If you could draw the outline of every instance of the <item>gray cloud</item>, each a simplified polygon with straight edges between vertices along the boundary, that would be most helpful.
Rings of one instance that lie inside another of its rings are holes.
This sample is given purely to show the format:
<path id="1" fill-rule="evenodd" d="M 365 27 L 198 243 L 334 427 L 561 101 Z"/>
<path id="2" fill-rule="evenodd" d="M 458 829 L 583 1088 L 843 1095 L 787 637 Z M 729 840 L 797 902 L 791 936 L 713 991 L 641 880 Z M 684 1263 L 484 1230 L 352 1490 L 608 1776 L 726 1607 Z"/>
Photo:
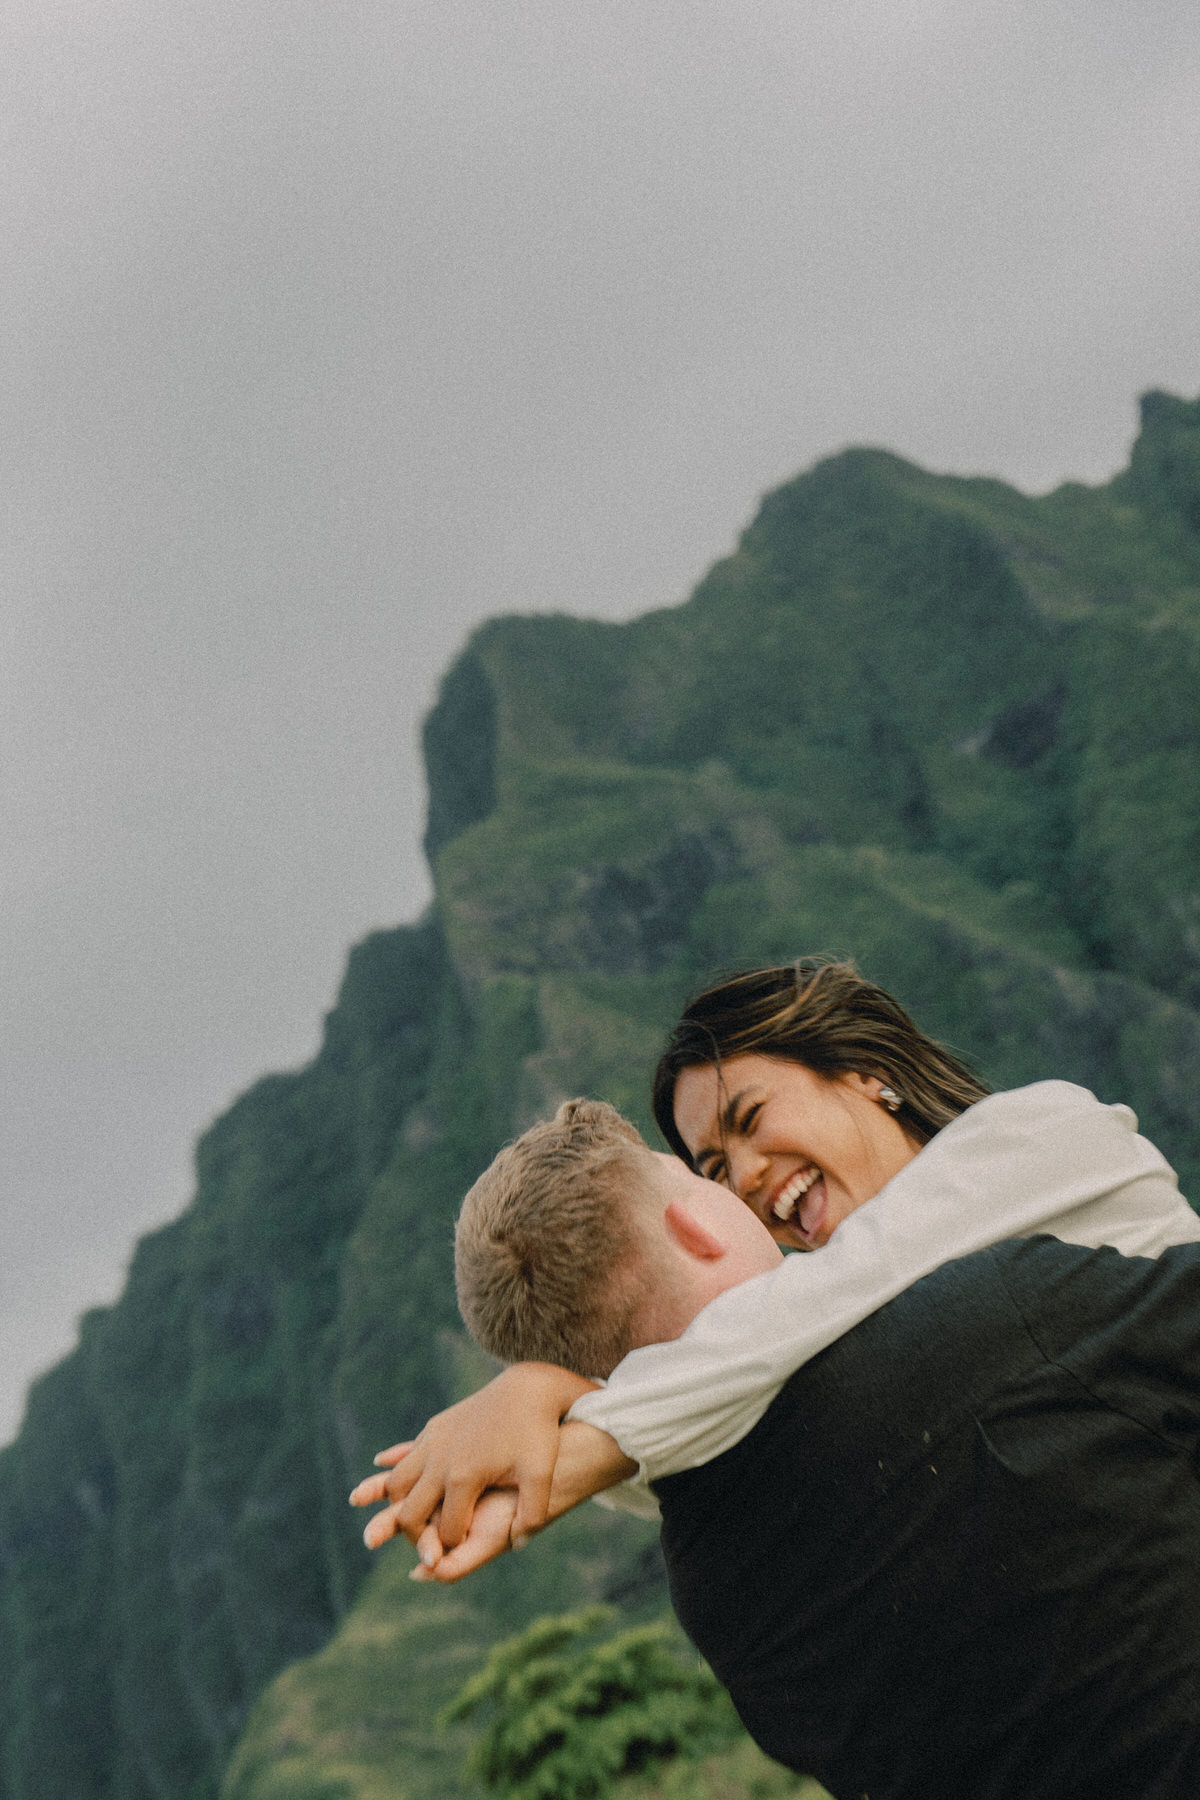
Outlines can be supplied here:
<path id="1" fill-rule="evenodd" d="M 687 0 L 524 0 L 174 0 L 25 0 L 3 16 L 0 529 L 0 819 L 5 841 L 0 1230 L 0 1430 L 15 1419 L 23 1381 L 68 1345 L 77 1311 L 114 1293 L 133 1235 L 186 1200 L 190 1138 L 251 1077 L 309 1054 L 349 940 L 424 903 L 417 724 L 444 666 L 475 620 L 497 611 L 565 608 L 618 617 L 680 599 L 773 483 L 848 441 L 882 442 L 935 467 L 998 473 L 1028 486 L 1106 477 L 1124 458 L 1140 387 L 1197 387 L 1197 14 L 1182 4 L 988 0 Z"/>

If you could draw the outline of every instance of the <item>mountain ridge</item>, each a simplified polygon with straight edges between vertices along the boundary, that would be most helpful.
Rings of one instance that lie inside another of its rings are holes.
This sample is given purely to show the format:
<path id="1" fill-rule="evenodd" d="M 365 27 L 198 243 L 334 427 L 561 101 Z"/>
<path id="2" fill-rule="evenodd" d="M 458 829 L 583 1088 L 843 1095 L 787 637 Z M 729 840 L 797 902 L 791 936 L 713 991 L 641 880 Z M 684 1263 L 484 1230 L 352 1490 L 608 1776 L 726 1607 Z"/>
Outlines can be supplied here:
<path id="1" fill-rule="evenodd" d="M 618 626 L 558 614 L 487 621 L 450 668 L 425 728 L 434 906 L 416 923 L 374 933 L 354 949 L 313 1063 L 255 1084 L 199 1141 L 196 1199 L 183 1217 L 141 1243 L 120 1302 L 85 1317 L 77 1350 L 34 1387 L 18 1441 L 0 1455 L 0 1656 L 16 1674 L 0 1698 L 0 1794 L 7 1800 L 211 1800 L 367 1796 L 382 1767 L 398 1790 L 433 1796 L 459 1784 L 451 1752 L 421 1738 L 418 1719 L 356 1721 L 343 1652 L 368 1617 L 398 1680 L 416 1589 L 368 1566 L 344 1494 L 378 1444 L 399 1438 L 484 1373 L 454 1314 L 449 1247 L 458 1197 L 502 1141 L 571 1092 L 604 1094 L 648 1128 L 647 1073 L 678 1004 L 713 968 L 822 951 L 849 953 L 999 1085 L 1063 1074 L 1132 1104 L 1200 1193 L 1200 746 L 1200 403 L 1148 394 L 1129 468 L 1108 484 L 1029 497 L 990 480 L 932 475 L 883 450 L 847 450 L 778 488 L 688 601 Z M 662 1604 L 661 1574 L 645 1532 L 589 1517 L 563 1526 L 482 1583 L 438 1655 L 443 1672 L 541 1607 L 615 1595 L 636 1613 Z M 446 1697 L 433 1678 L 418 1694 L 428 1713 Z"/>

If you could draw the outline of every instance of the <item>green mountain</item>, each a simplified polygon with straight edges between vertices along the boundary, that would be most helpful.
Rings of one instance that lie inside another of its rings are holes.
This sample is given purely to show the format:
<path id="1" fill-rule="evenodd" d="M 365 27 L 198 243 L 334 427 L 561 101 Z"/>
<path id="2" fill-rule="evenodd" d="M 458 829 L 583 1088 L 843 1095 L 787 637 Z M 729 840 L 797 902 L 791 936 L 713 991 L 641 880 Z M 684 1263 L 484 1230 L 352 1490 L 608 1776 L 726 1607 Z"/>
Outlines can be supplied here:
<path id="1" fill-rule="evenodd" d="M 430 856 L 438 895 L 428 917 L 357 946 L 313 1064 L 253 1087 L 199 1142 L 196 1201 L 179 1221 L 142 1242 L 120 1302 L 85 1317 L 77 1350 L 33 1389 L 20 1439 L 0 1456 L 0 1775 L 2 1800 L 211 1800 L 349 1800 L 462 1793 L 460 1739 L 433 1731 L 432 1717 L 488 1644 L 543 1611 L 606 1598 L 644 1615 L 662 1608 L 661 1574 L 648 1532 L 590 1508 L 459 1592 L 431 1594 L 402 1580 L 405 1551 L 386 1552 L 371 1577 L 345 1494 L 377 1446 L 402 1436 L 482 1373 L 454 1314 L 449 1247 L 458 1197 L 502 1141 L 570 1092 L 604 1094 L 646 1124 L 648 1070 L 679 1002 L 713 968 L 824 950 L 850 954 L 1001 1086 L 1058 1074 L 1130 1101 L 1198 1194 L 1200 1186 L 1200 404 L 1149 394 L 1129 468 L 1108 485 L 1029 498 L 997 482 L 934 477 L 882 451 L 847 451 L 769 495 L 739 544 L 684 605 L 617 626 L 564 617 L 506 618 L 484 625 L 449 672 L 426 728 Z"/>

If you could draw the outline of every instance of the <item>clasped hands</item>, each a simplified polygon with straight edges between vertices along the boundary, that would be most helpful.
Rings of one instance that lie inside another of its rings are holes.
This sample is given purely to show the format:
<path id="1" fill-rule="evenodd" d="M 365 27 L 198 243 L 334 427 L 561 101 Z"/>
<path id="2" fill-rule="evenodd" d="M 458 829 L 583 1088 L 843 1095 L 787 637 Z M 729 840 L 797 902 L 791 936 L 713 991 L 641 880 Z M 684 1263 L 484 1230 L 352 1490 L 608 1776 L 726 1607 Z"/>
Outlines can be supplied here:
<path id="1" fill-rule="evenodd" d="M 526 1362 L 505 1370 L 484 1388 L 431 1419 L 415 1439 L 380 1452 L 373 1460 L 384 1472 L 366 1478 L 351 1492 L 352 1505 L 384 1505 L 367 1524 L 363 1540 L 373 1549 L 401 1534 L 414 1544 L 421 1560 L 411 1573 L 416 1580 L 456 1581 L 510 1548 L 521 1548 L 535 1532 L 582 1500 L 636 1472 L 609 1434 L 585 1424 L 563 1420 L 574 1401 L 597 1384 L 552 1365 Z"/>

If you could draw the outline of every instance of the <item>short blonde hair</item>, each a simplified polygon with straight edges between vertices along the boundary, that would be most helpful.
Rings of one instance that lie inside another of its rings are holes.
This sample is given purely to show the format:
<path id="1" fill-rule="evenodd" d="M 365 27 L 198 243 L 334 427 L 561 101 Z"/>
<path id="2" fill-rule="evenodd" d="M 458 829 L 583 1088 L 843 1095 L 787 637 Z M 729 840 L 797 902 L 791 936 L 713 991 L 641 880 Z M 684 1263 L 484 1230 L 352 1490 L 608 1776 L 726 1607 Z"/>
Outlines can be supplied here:
<path id="1" fill-rule="evenodd" d="M 551 1121 L 539 1123 L 501 1151 L 465 1197 L 456 1228 L 455 1258 L 458 1304 L 466 1326 L 483 1349 L 505 1362 L 532 1360 L 551 1362 L 591 1377 L 606 1377 L 636 1341 L 635 1326 L 653 1281 L 637 1219 L 656 1193 L 654 1157 L 634 1127 L 607 1103 L 577 1099 L 564 1103 Z"/>

